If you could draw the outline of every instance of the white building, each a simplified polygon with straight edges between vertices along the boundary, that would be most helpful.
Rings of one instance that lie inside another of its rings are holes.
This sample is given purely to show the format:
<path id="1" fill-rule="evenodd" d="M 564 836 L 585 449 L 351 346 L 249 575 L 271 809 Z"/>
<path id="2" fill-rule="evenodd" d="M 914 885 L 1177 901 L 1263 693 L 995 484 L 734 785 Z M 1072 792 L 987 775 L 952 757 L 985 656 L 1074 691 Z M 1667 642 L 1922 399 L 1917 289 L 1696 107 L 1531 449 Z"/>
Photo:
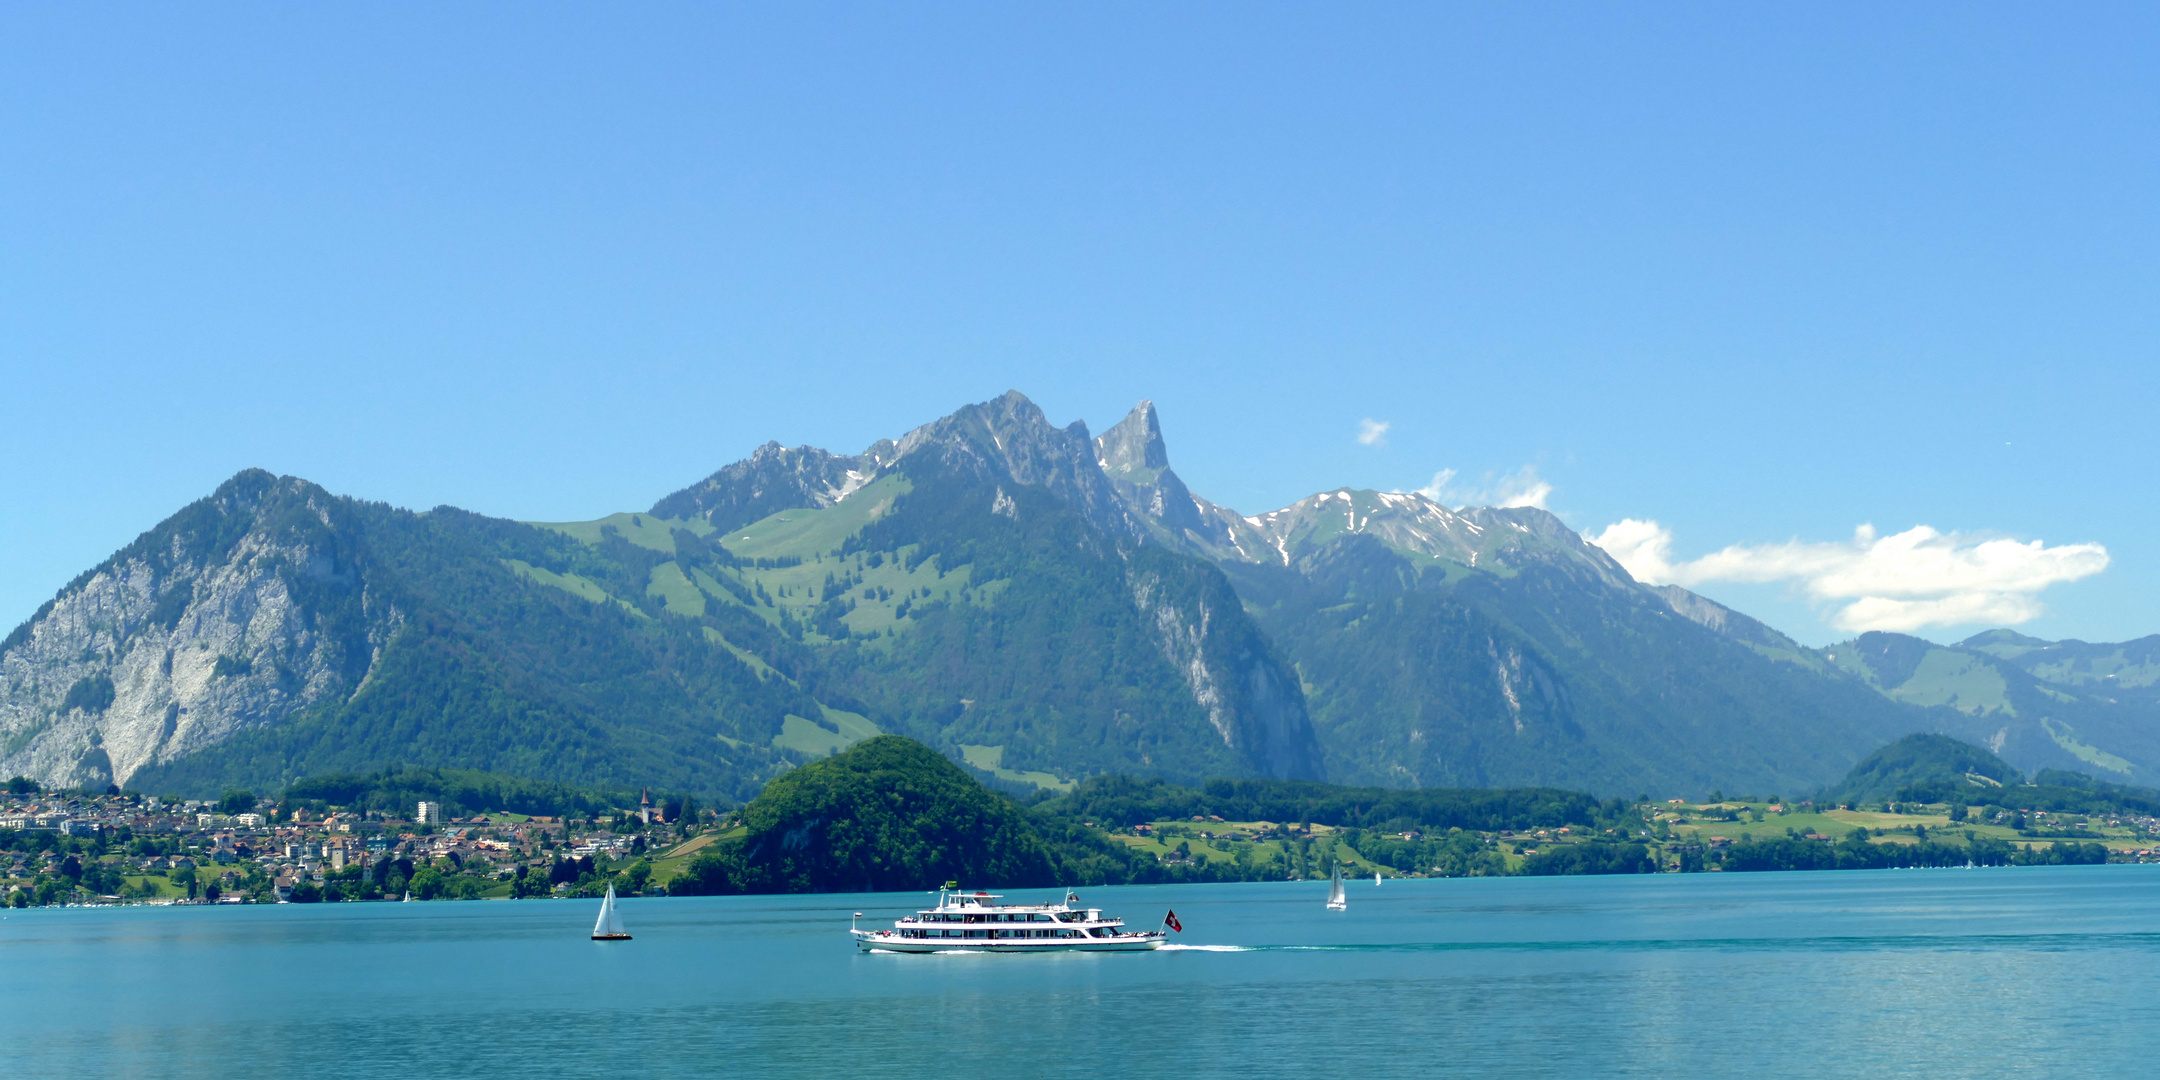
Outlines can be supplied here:
<path id="1" fill-rule="evenodd" d="M 434 802 L 422 801 L 418 803 L 415 821 L 419 824 L 439 824 L 443 821 L 440 805 Z"/>

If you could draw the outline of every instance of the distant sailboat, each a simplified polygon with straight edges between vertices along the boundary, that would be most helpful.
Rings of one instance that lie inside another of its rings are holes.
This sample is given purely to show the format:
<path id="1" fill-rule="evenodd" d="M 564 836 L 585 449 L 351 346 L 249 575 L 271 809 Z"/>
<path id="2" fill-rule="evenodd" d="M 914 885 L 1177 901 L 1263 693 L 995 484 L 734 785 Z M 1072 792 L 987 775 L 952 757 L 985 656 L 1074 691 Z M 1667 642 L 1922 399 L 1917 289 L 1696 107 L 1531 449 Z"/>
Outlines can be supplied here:
<path id="1" fill-rule="evenodd" d="M 1377 888 L 1381 883 L 1381 875 L 1377 871 L 1374 876 L 1374 882 Z"/>
<path id="2" fill-rule="evenodd" d="M 1329 895 L 1326 906 L 1328 910 L 1335 911 L 1346 910 L 1347 902 L 1341 870 L 1341 864 L 1337 861 L 1331 874 Z"/>
<path id="3" fill-rule="evenodd" d="M 607 889 L 591 937 L 594 941 L 631 940 L 631 936 L 625 930 L 618 913 L 614 889 L 611 883 Z"/>

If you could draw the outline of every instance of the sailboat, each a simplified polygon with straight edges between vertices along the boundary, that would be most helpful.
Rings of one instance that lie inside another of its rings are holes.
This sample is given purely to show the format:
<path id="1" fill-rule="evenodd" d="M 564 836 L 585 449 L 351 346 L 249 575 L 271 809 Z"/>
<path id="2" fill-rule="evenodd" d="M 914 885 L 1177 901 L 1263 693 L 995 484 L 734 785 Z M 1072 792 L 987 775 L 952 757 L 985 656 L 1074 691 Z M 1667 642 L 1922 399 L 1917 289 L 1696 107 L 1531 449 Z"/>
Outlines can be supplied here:
<path id="1" fill-rule="evenodd" d="M 1347 904 L 1340 862 L 1336 862 L 1331 874 L 1329 896 L 1326 904 L 1327 910 L 1338 911 L 1346 910 Z"/>
<path id="2" fill-rule="evenodd" d="M 1374 879 L 1374 883 L 1376 887 L 1381 885 L 1381 875 L 1379 872 L 1375 872 Z"/>
<path id="3" fill-rule="evenodd" d="M 607 889 L 591 936 L 592 940 L 601 941 L 631 940 L 631 936 L 625 931 L 617 910 L 615 891 L 610 883 Z"/>

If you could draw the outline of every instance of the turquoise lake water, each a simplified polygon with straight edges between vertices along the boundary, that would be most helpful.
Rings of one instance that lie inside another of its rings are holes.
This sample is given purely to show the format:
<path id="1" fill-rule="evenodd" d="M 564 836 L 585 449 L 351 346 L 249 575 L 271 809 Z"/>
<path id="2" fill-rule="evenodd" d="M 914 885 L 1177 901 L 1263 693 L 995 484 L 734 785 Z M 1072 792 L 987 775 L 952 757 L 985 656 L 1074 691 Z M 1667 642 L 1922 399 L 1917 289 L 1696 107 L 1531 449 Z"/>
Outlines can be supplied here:
<path id="1" fill-rule="evenodd" d="M 2143 1077 L 2160 1075 L 2160 865 L 2016 869 L 1352 882 L 1347 913 L 1323 912 L 1324 882 L 1081 889 L 1082 901 L 1150 926 L 1174 906 L 1186 928 L 1174 950 L 1138 955 L 859 955 L 846 937 L 852 910 L 889 920 L 919 899 L 897 894 L 624 901 L 630 944 L 590 943 L 594 902 L 550 901 L 8 911 L 0 922 L 0 1077 L 310 1078 L 812 1076 L 1148 1077 L 1326 1075 L 1353 1077 Z"/>

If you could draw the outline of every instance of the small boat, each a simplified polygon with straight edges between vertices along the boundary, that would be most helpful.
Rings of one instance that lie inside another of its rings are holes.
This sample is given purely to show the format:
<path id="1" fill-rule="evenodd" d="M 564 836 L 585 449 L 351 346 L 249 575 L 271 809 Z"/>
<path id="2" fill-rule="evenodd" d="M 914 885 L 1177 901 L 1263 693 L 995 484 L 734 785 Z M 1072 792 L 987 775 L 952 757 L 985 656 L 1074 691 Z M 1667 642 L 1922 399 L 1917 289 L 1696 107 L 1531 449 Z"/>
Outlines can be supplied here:
<path id="1" fill-rule="evenodd" d="M 401 902 L 412 902 L 412 897 L 409 889 L 404 894 Z"/>
<path id="2" fill-rule="evenodd" d="M 591 939 L 597 941 L 624 941 L 631 940 L 631 936 L 625 930 L 618 913 L 615 893 L 611 883 L 603 899 L 599 914 L 592 932 Z"/>
<path id="3" fill-rule="evenodd" d="M 1002 897 L 979 891 L 962 891 L 952 883 L 939 891 L 937 906 L 896 921 L 892 929 L 869 930 L 856 927 L 850 931 L 859 949 L 866 952 L 921 953 L 956 952 L 1049 953 L 1083 951 L 1151 951 L 1161 947 L 1166 935 L 1160 930 L 1130 931 L 1120 918 L 1105 916 L 1100 909 L 1078 908 L 1078 895 L 1068 892 L 1063 903 L 1032 905 L 998 905 L 990 902 Z"/>
<path id="4" fill-rule="evenodd" d="M 1341 864 L 1337 861 L 1331 874 L 1329 895 L 1326 906 L 1329 911 L 1339 911 L 1346 910 L 1347 902 L 1341 870 Z"/>
<path id="5" fill-rule="evenodd" d="M 1375 872 L 1374 879 L 1374 884 L 1377 886 L 1381 885 L 1381 875 L 1377 872 Z"/>

